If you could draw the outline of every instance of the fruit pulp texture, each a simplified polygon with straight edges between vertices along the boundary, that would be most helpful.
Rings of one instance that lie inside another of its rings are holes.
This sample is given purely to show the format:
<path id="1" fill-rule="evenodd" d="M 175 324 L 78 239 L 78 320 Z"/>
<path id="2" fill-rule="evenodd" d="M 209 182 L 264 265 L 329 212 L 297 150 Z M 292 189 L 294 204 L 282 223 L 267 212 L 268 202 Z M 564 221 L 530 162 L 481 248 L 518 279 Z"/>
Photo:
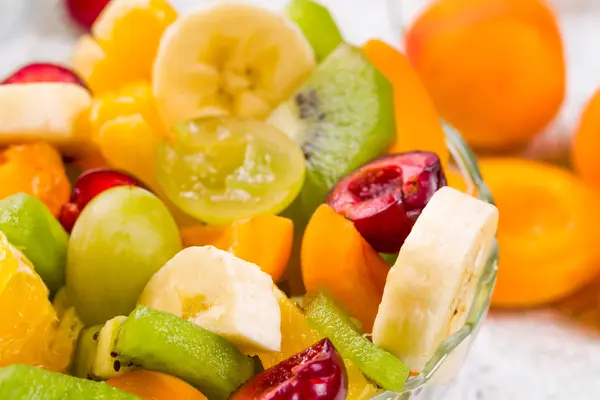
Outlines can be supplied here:
<path id="1" fill-rule="evenodd" d="M 181 231 L 184 246 L 200 246 L 211 245 L 230 252 L 241 259 L 254 263 L 271 276 L 275 283 L 281 278 L 291 255 L 294 230 L 293 223 L 290 219 L 272 215 L 263 215 L 248 219 L 238 220 L 228 225 L 221 226 L 199 225 L 183 227 Z"/>
<path id="2" fill-rule="evenodd" d="M 22 249 L 23 254 L 30 260 L 36 271 L 41 277 L 52 294 L 56 293 L 65 283 L 65 273 L 66 253 L 68 238 L 67 234 L 49 210 L 39 199 L 24 193 L 19 193 L 0 200 L 0 230 L 4 233 L 11 244 L 16 247 Z"/>
<path id="3" fill-rule="evenodd" d="M 9 244 L 4 234 L 0 234 L 0 305 L 0 339 L 0 367 L 15 364 L 25 364 L 43 367 L 47 369 L 61 372 L 65 370 L 70 360 L 74 345 L 75 338 L 71 338 L 70 321 L 59 325 L 59 319 L 48 298 L 48 290 L 27 259 L 17 250 Z"/>
<path id="4" fill-rule="evenodd" d="M 127 84 L 138 81 L 150 82 L 153 62 L 157 52 L 160 40 L 165 30 L 177 17 L 176 11 L 164 0 L 143 0 L 130 7 L 126 2 L 116 1 L 109 5 L 92 29 L 93 36 L 102 50 L 101 56 L 94 64 L 86 81 L 93 93 L 98 94 L 118 89 Z"/>
<path id="5" fill-rule="evenodd" d="M 263 352 L 257 354 L 261 361 L 265 369 L 269 368 L 298 353 L 316 343 L 324 337 L 320 332 L 311 327 L 302 311 L 293 300 L 289 299 L 285 294 L 276 289 L 276 294 L 279 303 L 281 315 L 281 331 L 282 335 L 281 348 L 281 352 Z M 371 383 L 369 383 L 360 370 L 349 359 L 344 359 L 345 366 L 348 378 L 348 389 L 347 400 L 364 400 L 368 399 L 378 391 Z"/>
<path id="6" fill-rule="evenodd" d="M 310 77 L 292 98 L 275 110 L 269 119 L 270 122 L 287 133 L 302 147 L 306 160 L 306 181 L 294 206 L 299 209 L 298 223 L 302 218 L 304 223 L 324 199 L 329 191 L 342 177 L 371 160 L 383 154 L 393 141 L 395 136 L 393 96 L 392 87 L 385 77 L 366 59 L 361 50 L 346 44 L 341 44 L 318 66 Z M 371 100 L 365 103 L 366 98 Z"/>
<path id="7" fill-rule="evenodd" d="M 159 150 L 159 184 L 170 200 L 191 216 L 210 224 L 227 224 L 239 219 L 252 217 L 263 214 L 275 214 L 284 209 L 291 203 L 301 189 L 304 178 L 304 160 L 300 148 L 282 132 L 264 122 L 234 118 L 215 118 L 187 122 L 176 128 L 177 142 L 173 145 L 163 143 Z"/>
<path id="8" fill-rule="evenodd" d="M 347 396 L 347 377 L 343 361 L 341 357 L 329 339 L 326 338 L 259 374 L 253 377 L 238 389 L 229 399 L 234 400 L 241 400 L 257 398 L 270 399 L 300 399 L 304 398 L 315 400 L 345 400 Z"/>
<path id="9" fill-rule="evenodd" d="M 368 377 L 385 389 L 400 392 L 409 374 L 409 368 L 397 358 L 391 354 L 377 347 L 357 331 L 354 325 L 343 312 L 325 295 L 319 292 L 306 307 L 306 313 L 309 323 L 332 341 L 342 356 L 349 358 Z"/>
<path id="10" fill-rule="evenodd" d="M 252 358 L 245 356 L 225 339 L 190 322 L 170 314 L 139 305 L 123 324 L 117 341 L 116 350 L 121 358 L 130 360 L 150 370 L 155 370 L 180 377 L 197 388 L 210 399 L 226 399 L 233 391 L 257 372 L 257 366 Z"/>
<path id="11" fill-rule="evenodd" d="M 447 166 L 450 156 L 440 118 L 434 105 L 420 79 L 408 60 L 403 54 L 388 44 L 380 40 L 372 39 L 361 48 L 367 57 L 392 84 L 394 93 L 394 111 L 396 127 L 396 138 L 394 143 L 387 152 L 391 154 L 417 150 L 435 152 L 439 157 L 443 167 Z"/>
<path id="12" fill-rule="evenodd" d="M 68 201 L 70 194 L 70 185 L 59 152 L 45 142 L 36 142 L 27 144 L 11 145 L 1 151 L 0 158 L 0 179 L 3 183 L 0 188 L 0 199 L 20 192 L 29 194 L 39 198 L 50 210 L 54 215 L 58 215 L 62 205 Z"/>
<path id="13" fill-rule="evenodd" d="M 433 195 L 439 188 L 446 185 L 446 179 L 438 156 L 431 152 L 412 151 L 379 158 L 363 166 L 340 181 L 327 197 L 327 203 L 355 224 L 356 228 L 375 250 L 381 253 L 397 253 L 424 208 Z"/>
<path id="14" fill-rule="evenodd" d="M 432 2 L 408 29 L 405 38 L 406 54 L 421 78 L 441 115 L 460 131 L 467 141 L 476 148 L 499 150 L 523 145 L 541 131 L 554 117 L 563 100 L 565 91 L 565 60 L 562 39 L 555 15 L 547 3 L 541 0 L 443 0 Z"/>
<path id="15" fill-rule="evenodd" d="M 107 381 L 108 385 L 116 387 L 122 390 L 135 395 L 144 400 L 171 400 L 175 399 L 182 400 L 206 400 L 205 396 L 192 386 L 179 378 L 158 372 L 142 370 L 136 370 L 117 377 L 112 378 Z"/>
<path id="16" fill-rule="evenodd" d="M 36 367 L 21 365 L 13 365 L 0 369 L 0 392 L 4 398 L 14 400 L 27 400 L 31 399 L 42 400 L 70 400 L 83 399 L 106 400 L 139 400 L 136 396 L 110 386 L 103 382 L 97 382 L 48 371 Z"/>
<path id="17" fill-rule="evenodd" d="M 126 315 L 134 309 L 138 298 L 149 279 L 173 256 L 182 249 L 179 231 L 170 213 L 158 198 L 146 190 L 132 186 L 120 186 L 109 189 L 97 196 L 86 206 L 75 224 L 68 244 L 67 261 L 67 292 L 70 299 L 76 307 L 82 319 L 87 325 L 98 324 L 118 315 Z"/>
<path id="18" fill-rule="evenodd" d="M 594 243 L 599 234 L 597 219 L 593 210 L 598 200 L 597 195 L 569 172 L 558 167 L 539 162 L 509 158 L 490 159 L 484 158 L 479 161 L 482 174 L 493 195 L 500 214 L 498 234 L 500 268 L 492 300 L 493 305 L 499 307 L 530 307 L 553 302 L 575 291 L 591 280 L 597 273 L 597 251 Z M 533 198 L 536 206 L 530 206 Z"/>
<path id="19" fill-rule="evenodd" d="M 302 243 L 301 256 L 302 277 L 308 293 L 315 293 L 321 291 L 325 291 L 329 294 L 355 318 L 359 320 L 365 332 L 370 332 L 381 300 L 386 279 L 390 266 L 365 240 L 357 230 L 353 223 L 337 213 L 329 205 L 321 205 L 314 213 L 305 231 Z"/>

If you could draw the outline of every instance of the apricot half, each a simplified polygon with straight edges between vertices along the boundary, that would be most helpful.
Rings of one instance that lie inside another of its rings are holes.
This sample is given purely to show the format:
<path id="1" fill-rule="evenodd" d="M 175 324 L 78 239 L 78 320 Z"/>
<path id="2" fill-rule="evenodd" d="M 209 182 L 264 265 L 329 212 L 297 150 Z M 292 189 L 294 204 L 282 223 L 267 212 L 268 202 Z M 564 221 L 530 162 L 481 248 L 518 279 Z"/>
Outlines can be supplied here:
<path id="1" fill-rule="evenodd" d="M 594 243 L 598 232 L 593 202 L 596 198 L 589 188 L 569 172 L 558 167 L 538 162 L 510 158 L 480 159 L 481 171 L 496 201 L 500 214 L 498 233 L 499 253 L 498 279 L 492 301 L 493 305 L 501 307 L 525 307 L 542 305 L 557 300 L 570 294 L 584 285 L 600 271 L 596 263 L 597 257 Z"/>
<path id="2" fill-rule="evenodd" d="M 565 64 L 561 36 L 553 11 L 541 0 L 437 0 L 421 15 L 408 30 L 406 37 L 407 56 L 423 81 L 441 115 L 459 130 L 473 147 L 484 149 L 504 149 L 524 144 L 546 126 L 556 114 L 564 98 L 565 86 Z"/>

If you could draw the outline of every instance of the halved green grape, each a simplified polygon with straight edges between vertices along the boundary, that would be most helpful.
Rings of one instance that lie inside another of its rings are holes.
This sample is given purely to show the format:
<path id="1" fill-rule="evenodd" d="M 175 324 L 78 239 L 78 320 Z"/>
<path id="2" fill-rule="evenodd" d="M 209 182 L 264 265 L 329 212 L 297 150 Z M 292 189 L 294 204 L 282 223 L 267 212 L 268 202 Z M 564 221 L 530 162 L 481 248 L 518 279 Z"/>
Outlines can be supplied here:
<path id="1" fill-rule="evenodd" d="M 216 118 L 190 121 L 176 127 L 176 144 L 163 143 L 159 149 L 158 181 L 168 198 L 185 212 L 202 221 L 213 224 L 225 224 L 241 218 L 247 218 L 262 214 L 277 214 L 288 206 L 295 198 L 302 187 L 305 170 L 304 156 L 299 146 L 284 133 L 261 121 L 232 118 Z"/>

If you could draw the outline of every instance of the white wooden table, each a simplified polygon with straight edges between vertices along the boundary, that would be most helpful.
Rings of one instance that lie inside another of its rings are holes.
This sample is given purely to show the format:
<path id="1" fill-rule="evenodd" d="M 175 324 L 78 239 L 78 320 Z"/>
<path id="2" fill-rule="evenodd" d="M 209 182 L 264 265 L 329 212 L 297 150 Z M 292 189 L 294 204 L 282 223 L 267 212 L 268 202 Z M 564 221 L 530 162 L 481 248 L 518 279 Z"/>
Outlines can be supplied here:
<path id="1" fill-rule="evenodd" d="M 483 327 L 466 364 L 447 395 L 449 400 L 531 400 L 562 399 L 585 400 L 600 399 L 600 332 L 588 333 L 548 309 L 524 314 L 510 313 L 493 313 Z M 68 59 L 77 31 L 58 6 L 63 0 L 0 0 L 0 17 L 3 13 L 2 8 L 14 2 L 30 3 L 14 28 L 1 38 L 5 23 L 0 24 L 0 76 L 7 74 L 16 66 L 27 61 L 63 61 Z M 546 137 L 563 139 L 574 124 L 582 104 L 600 81 L 600 14 L 583 13 L 577 17 L 567 18 L 561 22 L 569 32 L 566 40 L 569 58 L 569 86 L 567 102 L 552 134 Z M 333 12 L 348 41 L 359 43 L 370 37 L 378 37 L 396 45 L 399 41 L 390 25 L 390 19 L 386 12 L 385 0 L 322 0 Z M 185 10 L 207 0 L 171 0 L 179 9 Z M 253 0 L 273 9 L 280 9 L 286 0 Z M 584 0 L 555 0 L 575 7 Z M 548 140 L 540 140 L 541 148 L 547 147 Z M 595 51 L 581 50 L 582 46 L 589 46 Z"/>

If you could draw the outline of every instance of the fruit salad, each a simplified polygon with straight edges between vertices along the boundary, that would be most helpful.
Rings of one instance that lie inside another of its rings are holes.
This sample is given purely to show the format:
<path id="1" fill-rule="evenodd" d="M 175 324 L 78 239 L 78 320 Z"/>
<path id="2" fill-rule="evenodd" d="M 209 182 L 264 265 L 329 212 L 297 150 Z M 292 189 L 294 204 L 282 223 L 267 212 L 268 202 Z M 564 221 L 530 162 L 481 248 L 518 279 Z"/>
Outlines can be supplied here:
<path id="1" fill-rule="evenodd" d="M 401 52 L 376 39 L 358 47 L 345 41 L 328 9 L 312 0 L 292 0 L 281 14 L 242 2 L 216 2 L 181 15 L 165 0 L 68 0 L 65 7 L 86 32 L 78 41 L 70 64 L 35 63 L 21 67 L 0 84 L 0 183 L 0 398 L 16 400 L 97 399 L 321 400 L 370 399 L 384 392 L 402 393 L 411 380 L 418 379 L 445 340 L 463 331 L 495 245 L 498 211 L 494 205 L 470 195 L 450 157 L 440 120 L 421 83 Z"/>

